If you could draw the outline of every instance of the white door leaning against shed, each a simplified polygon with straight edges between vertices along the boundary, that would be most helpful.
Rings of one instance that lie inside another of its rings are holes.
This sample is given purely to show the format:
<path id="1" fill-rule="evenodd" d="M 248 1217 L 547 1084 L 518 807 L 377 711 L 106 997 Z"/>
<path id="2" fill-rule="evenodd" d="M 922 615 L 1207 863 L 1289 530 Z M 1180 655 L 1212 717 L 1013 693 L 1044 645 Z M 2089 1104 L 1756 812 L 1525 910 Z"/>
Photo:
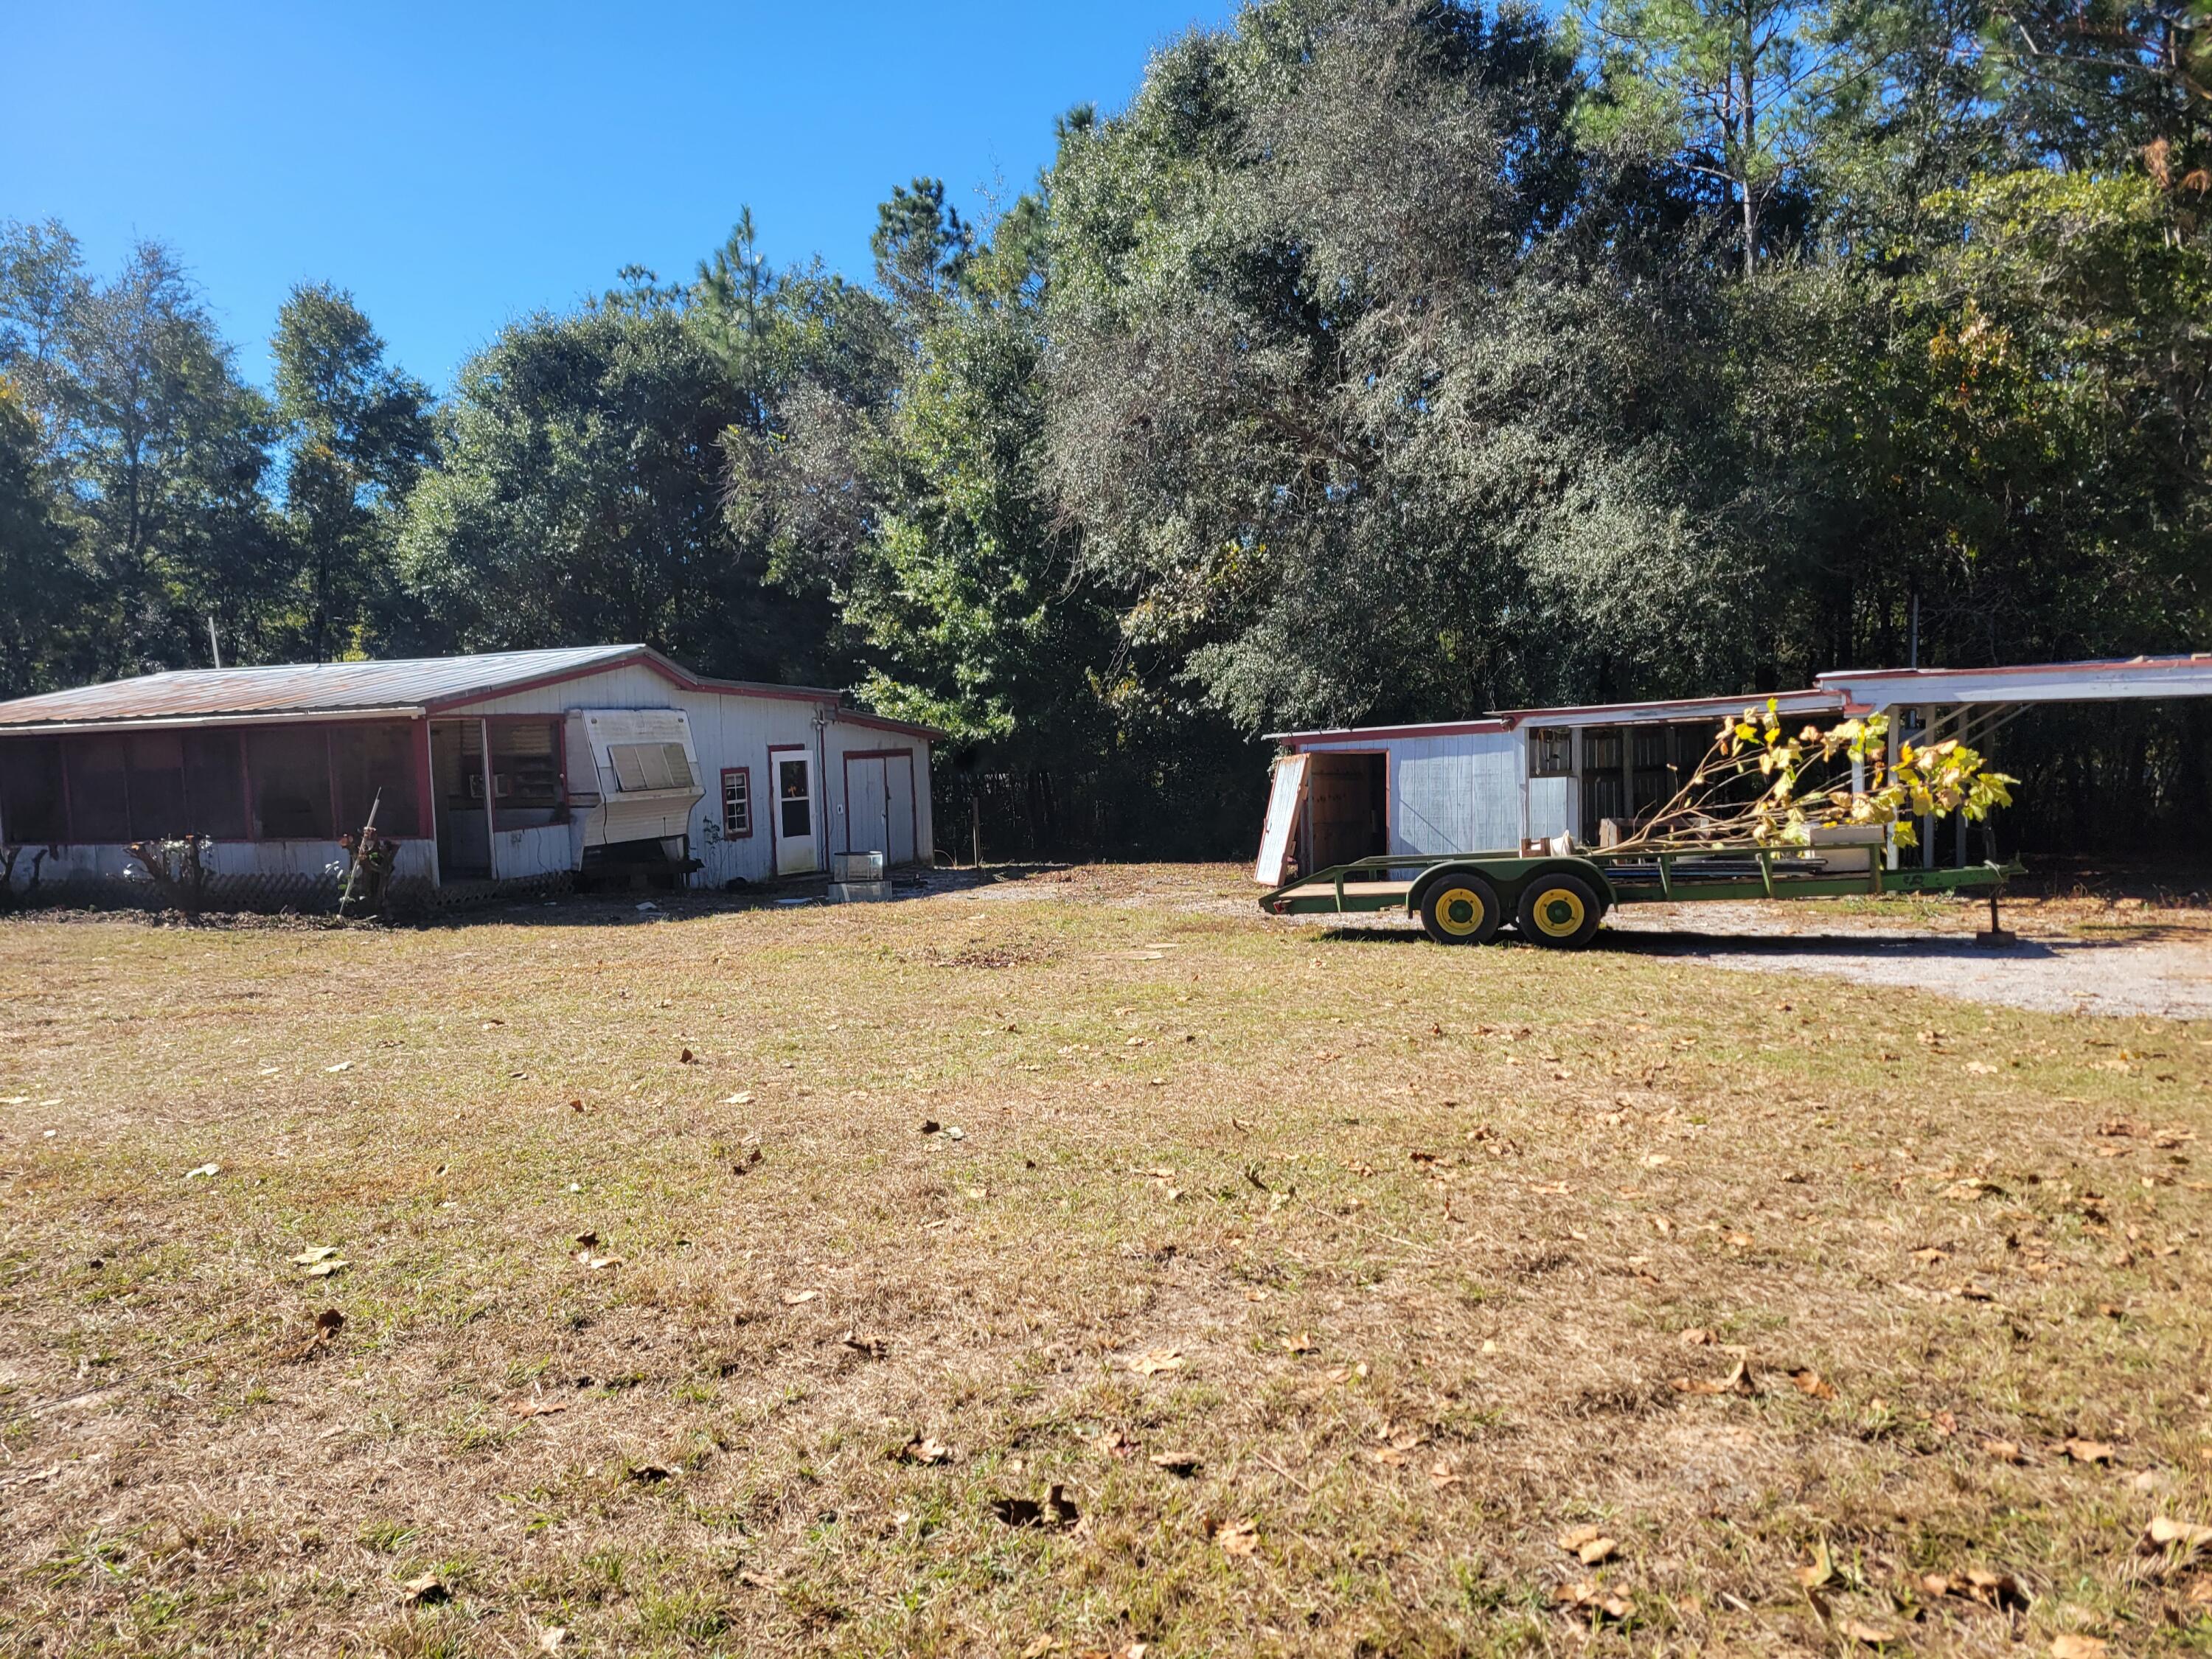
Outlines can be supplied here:
<path id="1" fill-rule="evenodd" d="M 772 817 L 775 873 L 781 876 L 810 872 L 819 868 L 815 831 L 817 794 L 812 755 L 805 748 L 772 748 L 769 752 Z"/>

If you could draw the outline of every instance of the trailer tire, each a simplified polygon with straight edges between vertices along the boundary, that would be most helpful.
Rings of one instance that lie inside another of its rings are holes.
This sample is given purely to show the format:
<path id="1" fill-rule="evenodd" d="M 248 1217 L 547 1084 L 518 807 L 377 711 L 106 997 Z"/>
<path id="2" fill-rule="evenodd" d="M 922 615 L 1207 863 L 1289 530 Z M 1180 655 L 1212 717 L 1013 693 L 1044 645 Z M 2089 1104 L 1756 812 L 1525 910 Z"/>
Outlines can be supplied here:
<path id="1" fill-rule="evenodd" d="M 1447 874 L 1433 881 L 1424 896 L 1420 907 L 1420 921 L 1425 934 L 1436 943 L 1455 945 L 1486 944 L 1495 935 L 1504 917 L 1496 890 L 1483 877 L 1463 872 Z"/>
<path id="2" fill-rule="evenodd" d="M 1605 906 L 1592 888 L 1580 878 L 1565 872 L 1536 875 L 1525 886 L 1516 908 L 1516 927 L 1521 936 L 1532 944 L 1549 949 L 1576 949 L 1585 945 L 1595 934 Z"/>

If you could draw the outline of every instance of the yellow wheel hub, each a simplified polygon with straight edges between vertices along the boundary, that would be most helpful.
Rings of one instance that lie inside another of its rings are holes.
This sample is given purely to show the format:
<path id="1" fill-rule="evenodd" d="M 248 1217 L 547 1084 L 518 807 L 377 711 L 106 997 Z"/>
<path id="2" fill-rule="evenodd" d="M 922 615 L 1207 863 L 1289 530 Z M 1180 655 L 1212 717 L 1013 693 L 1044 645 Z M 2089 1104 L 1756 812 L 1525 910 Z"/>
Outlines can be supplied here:
<path id="1" fill-rule="evenodd" d="M 1467 886 L 1453 886 L 1440 895 L 1434 907 L 1437 923 L 1443 930 L 1456 937 L 1471 937 L 1480 930 L 1486 920 L 1486 902 L 1481 894 Z"/>
<path id="2" fill-rule="evenodd" d="M 1564 888 L 1548 890 L 1540 893 L 1533 908 L 1534 919 L 1539 929 L 1551 938 L 1569 938 L 1582 927 L 1588 912 L 1581 896 Z"/>

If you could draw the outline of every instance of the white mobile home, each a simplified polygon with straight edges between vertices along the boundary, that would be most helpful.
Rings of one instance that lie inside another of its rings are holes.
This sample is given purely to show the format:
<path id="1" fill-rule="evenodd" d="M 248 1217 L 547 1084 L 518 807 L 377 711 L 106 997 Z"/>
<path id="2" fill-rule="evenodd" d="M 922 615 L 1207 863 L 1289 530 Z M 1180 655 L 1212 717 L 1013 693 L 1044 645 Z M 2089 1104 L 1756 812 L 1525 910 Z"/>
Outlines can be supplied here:
<path id="1" fill-rule="evenodd" d="M 1723 717 L 1773 698 L 1782 715 L 1826 724 L 1853 714 L 1891 715 L 1893 738 L 1960 738 L 1978 745 L 2024 707 L 2039 703 L 2212 696 L 2212 655 L 2204 654 L 1978 669 L 1845 671 L 1816 676 L 1814 688 L 1769 694 L 1511 710 L 1457 722 L 1273 733 L 1279 750 L 1255 879 L 1274 886 L 1291 866 L 1309 872 L 1364 858 L 1518 850 L 1525 842 L 1568 835 L 1584 846 L 1599 845 L 1605 820 L 1639 821 L 1663 805 L 1707 752 Z M 1922 837 L 1923 859 L 1936 857 L 1933 836 Z"/>
<path id="2" fill-rule="evenodd" d="M 853 709 L 833 690 L 716 680 L 694 674 L 641 644 L 422 659 L 175 672 L 0 702 L 0 844 L 46 849 L 41 878 L 64 884 L 126 877 L 131 842 L 196 834 L 210 836 L 210 898 L 263 902 L 310 898 L 343 854 L 337 836 L 360 828 L 375 802 L 378 829 L 399 839 L 394 884 L 435 891 L 638 871 L 712 885 L 823 872 L 835 852 L 881 852 L 891 866 L 931 860 L 930 729 Z"/>

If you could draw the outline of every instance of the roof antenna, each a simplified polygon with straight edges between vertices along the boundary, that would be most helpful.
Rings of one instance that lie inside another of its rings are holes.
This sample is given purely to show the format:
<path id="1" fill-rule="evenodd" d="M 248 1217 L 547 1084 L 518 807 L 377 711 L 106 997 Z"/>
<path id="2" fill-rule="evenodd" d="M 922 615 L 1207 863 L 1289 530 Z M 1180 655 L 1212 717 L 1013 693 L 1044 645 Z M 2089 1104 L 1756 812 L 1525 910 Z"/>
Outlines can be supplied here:
<path id="1" fill-rule="evenodd" d="M 209 613 L 207 617 L 208 635 L 214 668 L 221 670 L 222 665 L 214 614 Z"/>

